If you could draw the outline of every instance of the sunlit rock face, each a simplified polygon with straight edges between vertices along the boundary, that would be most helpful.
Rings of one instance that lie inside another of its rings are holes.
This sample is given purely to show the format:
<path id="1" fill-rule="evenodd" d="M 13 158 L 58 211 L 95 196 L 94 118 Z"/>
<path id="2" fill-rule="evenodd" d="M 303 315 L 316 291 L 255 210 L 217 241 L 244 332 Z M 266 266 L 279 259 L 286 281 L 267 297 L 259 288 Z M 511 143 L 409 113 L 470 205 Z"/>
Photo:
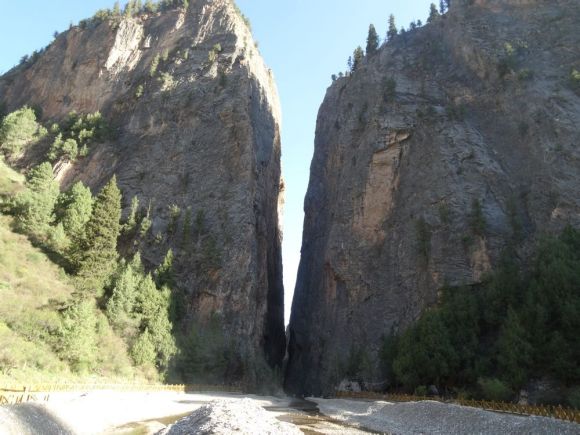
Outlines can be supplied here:
<path id="1" fill-rule="evenodd" d="M 349 355 L 362 350 L 368 363 L 366 381 L 384 386 L 378 355 L 383 335 L 399 332 L 415 321 L 426 308 L 436 303 L 442 286 L 477 285 L 496 264 L 505 245 L 515 241 L 520 258 L 526 261 L 540 234 L 559 231 L 568 223 L 580 225 L 580 131 L 580 98 L 570 76 L 572 69 L 580 70 L 580 4 L 575 1 L 507 1 L 477 0 L 473 2 L 453 1 L 450 13 L 433 23 L 396 38 L 365 61 L 350 77 L 338 78 L 328 90 L 318 116 L 314 155 L 305 207 L 305 222 L 301 260 L 291 318 L 286 390 L 300 394 L 330 394 L 345 376 Z"/>
<path id="2" fill-rule="evenodd" d="M 73 27 L 60 35 L 33 62 L 16 67 L 0 79 L 0 100 L 10 111 L 27 104 L 42 109 L 43 122 L 60 121 L 70 112 L 87 113 L 100 111 L 114 130 L 114 139 L 92 147 L 88 156 L 72 164 L 57 164 L 58 178 L 65 187 L 80 179 L 96 191 L 115 174 L 123 193 L 125 215 L 135 195 L 149 212 L 153 224 L 139 245 L 145 265 L 156 268 L 170 247 L 175 254 L 182 329 L 219 319 L 227 337 L 233 339 L 241 360 L 248 367 L 256 366 L 265 359 L 273 366 L 281 364 L 285 347 L 282 274 L 278 217 L 281 191 L 280 146 L 280 108 L 273 75 L 265 65 L 244 20 L 229 0 L 191 0 L 187 11 L 182 8 L 110 22 Z M 202 224 L 204 233 L 213 244 L 209 248 L 196 240 L 197 222 Z M 40 149 L 23 158 L 22 165 L 37 163 L 43 157 Z M 239 369 L 240 375 L 254 382 L 257 374 Z M 170 209 L 174 204 L 182 211 L 174 223 Z M 212 251 L 211 265 L 203 263 L 206 248 Z"/>

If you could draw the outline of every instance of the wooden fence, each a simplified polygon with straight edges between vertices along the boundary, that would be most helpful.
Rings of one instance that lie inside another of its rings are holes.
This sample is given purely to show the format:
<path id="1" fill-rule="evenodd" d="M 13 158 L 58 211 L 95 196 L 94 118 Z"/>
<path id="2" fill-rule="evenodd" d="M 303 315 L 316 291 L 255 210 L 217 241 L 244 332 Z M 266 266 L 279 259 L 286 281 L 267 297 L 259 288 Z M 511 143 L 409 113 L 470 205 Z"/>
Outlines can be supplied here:
<path id="1" fill-rule="evenodd" d="M 178 384 L 174 385 L 154 384 L 117 384 L 95 383 L 91 384 L 77 383 L 61 383 L 57 384 L 34 384 L 26 386 L 13 385 L 0 385 L 0 405 L 15 404 L 34 401 L 48 401 L 52 392 L 74 392 L 101 391 L 138 392 L 162 392 L 166 391 L 190 393 L 191 392 L 218 392 L 239 393 L 243 390 L 238 386 L 211 385 L 197 384 Z"/>
<path id="2" fill-rule="evenodd" d="M 40 402 L 49 400 L 49 394 L 35 394 L 26 392 L 24 393 L 4 392 L 0 391 L 0 405 L 6 405 L 23 403 L 28 402 Z"/>
<path id="3" fill-rule="evenodd" d="M 455 403 L 464 406 L 474 407 L 490 411 L 502 412 L 521 415 L 531 415 L 549 417 L 572 422 L 580 423 L 580 410 L 565 408 L 561 406 L 539 405 L 522 405 L 514 403 L 479 400 L 456 399 L 456 400 L 446 402 Z M 336 397 L 345 398 L 379 400 L 394 402 L 404 402 L 430 400 L 443 401 L 435 397 L 416 396 L 403 394 L 384 394 L 369 392 L 337 392 Z"/>

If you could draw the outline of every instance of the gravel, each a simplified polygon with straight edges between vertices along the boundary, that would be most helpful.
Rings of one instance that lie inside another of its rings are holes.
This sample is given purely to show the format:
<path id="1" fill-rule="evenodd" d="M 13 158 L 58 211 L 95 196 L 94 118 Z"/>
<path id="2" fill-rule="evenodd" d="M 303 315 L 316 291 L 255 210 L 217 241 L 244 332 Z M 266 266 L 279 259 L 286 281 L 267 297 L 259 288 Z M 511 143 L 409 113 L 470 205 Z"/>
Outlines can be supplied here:
<path id="1" fill-rule="evenodd" d="M 162 430 L 165 435 L 200 434 L 300 434 L 299 427 L 310 433 L 333 434 L 360 434 L 364 429 L 397 435 L 418 434 L 545 434 L 580 435 L 580 425 L 543 417 L 529 417 L 484 411 L 479 409 L 428 401 L 424 402 L 396 403 L 335 399 L 308 399 L 317 404 L 320 412 L 332 420 L 316 414 L 316 408 L 311 404 L 303 413 L 290 398 L 283 398 L 221 394 L 189 394 L 165 392 L 159 393 L 102 392 L 52 393 L 49 402 L 0 407 L 0 435 L 22 435 L 117 434 L 140 430 L 144 433 L 155 434 Z M 181 415 L 186 417 L 164 430 L 165 425 L 175 421 L 180 417 L 166 418 Z"/>
<path id="2" fill-rule="evenodd" d="M 229 435 L 233 434 L 250 435 L 256 434 L 271 435 L 301 435 L 302 433 L 296 426 L 277 420 L 275 416 L 267 411 L 255 401 L 250 399 L 243 399 L 239 400 L 218 400 L 200 408 L 189 416 L 170 426 L 159 434 L 172 435 L 187 435 L 192 434 L 207 435 L 212 434 Z"/>
<path id="3" fill-rule="evenodd" d="M 358 401 L 350 400 L 308 398 L 318 404 L 320 411 L 329 417 L 352 424 L 357 424 L 368 429 L 397 435 L 418 434 L 494 434 L 501 435 L 509 434 L 550 435 L 558 434 L 567 435 L 580 435 L 580 425 L 545 417 L 523 416 L 486 411 L 479 409 L 431 401 L 400 403 Z"/>
<path id="4" fill-rule="evenodd" d="M 56 416 L 51 414 L 44 406 L 36 404 L 25 404 L 21 405 L 0 406 L 0 435 L 73 435 L 73 432 Z"/>

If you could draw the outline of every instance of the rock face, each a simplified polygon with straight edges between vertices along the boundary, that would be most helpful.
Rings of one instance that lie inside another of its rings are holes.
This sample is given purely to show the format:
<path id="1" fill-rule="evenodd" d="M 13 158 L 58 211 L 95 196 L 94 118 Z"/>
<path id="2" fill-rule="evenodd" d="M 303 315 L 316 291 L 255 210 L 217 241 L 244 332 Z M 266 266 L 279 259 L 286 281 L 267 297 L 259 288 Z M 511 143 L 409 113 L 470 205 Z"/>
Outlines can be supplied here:
<path id="1" fill-rule="evenodd" d="M 30 65 L 16 67 L 0 79 L 0 99 L 10 111 L 26 105 L 42 108 L 43 121 L 61 120 L 72 110 L 82 113 L 100 111 L 115 129 L 115 139 L 93 147 L 89 155 L 75 163 L 60 165 L 58 176 L 65 187 L 80 179 L 96 191 L 115 174 L 124 196 L 125 215 L 134 196 L 150 211 L 152 226 L 140 247 L 145 264 L 156 268 L 170 247 L 176 255 L 177 287 L 183 295 L 181 328 L 219 318 L 228 337 L 234 338 L 245 361 L 256 361 L 264 357 L 273 366 L 281 363 L 285 347 L 282 272 L 278 217 L 282 191 L 280 160 L 280 108 L 274 78 L 255 47 L 250 30 L 230 0 L 190 0 L 188 9 L 178 8 L 157 13 L 73 27 L 61 35 Z M 210 236 L 210 247 L 196 241 L 196 231 Z M 178 206 L 182 213 L 172 218 L 169 207 Z M 211 250 L 211 265 L 205 260 L 206 250 Z"/>
<path id="2" fill-rule="evenodd" d="M 522 261 L 527 259 L 540 234 L 559 230 L 567 224 L 580 225 L 580 132 L 580 99 L 570 75 L 573 69 L 580 69 L 579 3 L 575 1 L 481 1 L 453 3 L 451 12 L 424 27 L 393 39 L 349 76 L 333 82 L 319 111 L 314 155 L 306 200 L 302 254 L 291 318 L 286 389 L 296 394 L 330 394 L 344 377 L 350 354 L 363 350 L 369 360 L 370 382 L 382 381 L 379 359 L 381 336 L 399 332 L 419 317 L 423 310 L 436 302 L 442 286 L 476 285 L 487 271 L 492 270 L 508 241 L 516 241 Z"/>

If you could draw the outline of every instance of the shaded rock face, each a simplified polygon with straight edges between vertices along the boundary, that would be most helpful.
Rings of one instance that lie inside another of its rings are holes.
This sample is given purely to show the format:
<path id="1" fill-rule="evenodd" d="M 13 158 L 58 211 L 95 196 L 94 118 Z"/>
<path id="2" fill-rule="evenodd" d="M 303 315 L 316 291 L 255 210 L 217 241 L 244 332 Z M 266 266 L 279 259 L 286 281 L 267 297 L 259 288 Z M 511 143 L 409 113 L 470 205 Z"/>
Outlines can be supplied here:
<path id="1" fill-rule="evenodd" d="M 116 138 L 107 143 L 92 146 L 90 155 L 74 164 L 58 164 L 58 176 L 64 187 L 80 179 L 96 191 L 115 174 L 123 194 L 126 215 L 132 197 L 137 196 L 142 204 L 150 209 L 152 227 L 140 246 L 145 264 L 156 268 L 171 247 L 176 255 L 177 287 L 182 293 L 183 329 L 194 322 L 207 322 L 219 316 L 228 337 L 236 339 L 243 357 L 250 362 L 265 357 L 273 366 L 281 363 L 285 347 L 282 273 L 278 219 L 281 190 L 280 147 L 280 109 L 274 79 L 255 47 L 250 31 L 229 0 L 190 0 L 189 10 L 177 9 L 156 14 L 124 19 L 117 25 L 107 22 L 82 28 L 74 27 L 59 36 L 31 66 L 15 68 L 0 79 L 0 99 L 11 111 L 25 104 L 42 108 L 43 120 L 61 120 L 71 111 L 87 113 L 99 110 L 115 129 Z M 198 262 L 204 248 L 196 241 L 197 217 L 213 242 L 211 250 L 219 255 L 219 264 L 201 267 Z M 177 205 L 182 212 L 171 230 L 170 205 Z M 157 57 L 160 63 L 152 78 L 151 69 Z"/>
<path id="2" fill-rule="evenodd" d="M 300 394 L 330 394 L 343 378 L 352 351 L 363 351 L 370 362 L 368 382 L 382 382 L 379 353 L 383 335 L 400 332 L 418 318 L 425 308 L 437 302 L 439 290 L 444 286 L 476 285 L 495 266 L 506 243 L 517 242 L 519 256 L 525 262 L 541 233 L 559 231 L 567 224 L 580 225 L 580 150 L 580 99 L 569 79 L 571 70 L 579 67 L 580 5 L 574 1 L 478 1 L 468 6 L 460 3 L 439 21 L 395 39 L 362 64 L 353 75 L 333 82 L 319 111 L 309 187 L 305 202 L 305 220 L 302 253 L 289 331 L 289 361 L 286 377 L 286 390 Z"/>

